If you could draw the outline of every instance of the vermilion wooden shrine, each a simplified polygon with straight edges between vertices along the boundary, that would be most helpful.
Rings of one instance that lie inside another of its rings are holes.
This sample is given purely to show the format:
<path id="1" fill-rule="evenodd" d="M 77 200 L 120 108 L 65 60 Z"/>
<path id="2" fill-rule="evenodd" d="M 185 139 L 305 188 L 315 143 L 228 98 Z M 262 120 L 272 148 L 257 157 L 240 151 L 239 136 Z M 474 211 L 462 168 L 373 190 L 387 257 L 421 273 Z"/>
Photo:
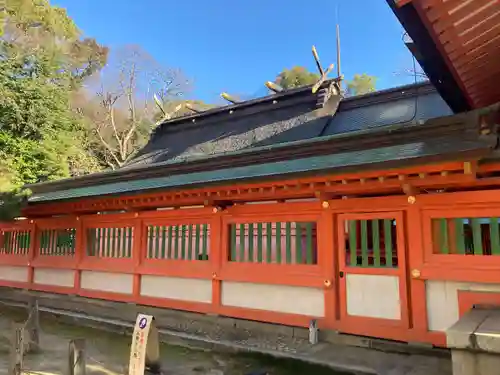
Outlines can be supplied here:
<path id="1" fill-rule="evenodd" d="M 477 45 L 473 51 L 433 43 L 437 26 L 450 35 L 457 32 L 447 26 L 457 16 L 446 13 L 454 6 L 474 14 L 477 23 L 485 10 L 476 2 L 417 0 L 389 3 L 413 39 L 411 46 L 432 81 L 339 100 L 337 79 L 324 82 L 316 94 L 308 86 L 164 122 L 154 133 L 149 143 L 124 169 L 31 186 L 33 194 L 23 213 L 28 219 L 2 225 L 0 241 L 0 286 L 68 294 L 305 327 L 317 318 L 321 329 L 401 341 L 445 345 L 444 331 L 475 303 L 500 303 L 500 163 L 497 156 L 500 93 L 494 85 L 479 83 L 486 66 L 498 70 L 498 48 L 491 44 Z M 439 56 L 433 66 L 428 58 Z"/>

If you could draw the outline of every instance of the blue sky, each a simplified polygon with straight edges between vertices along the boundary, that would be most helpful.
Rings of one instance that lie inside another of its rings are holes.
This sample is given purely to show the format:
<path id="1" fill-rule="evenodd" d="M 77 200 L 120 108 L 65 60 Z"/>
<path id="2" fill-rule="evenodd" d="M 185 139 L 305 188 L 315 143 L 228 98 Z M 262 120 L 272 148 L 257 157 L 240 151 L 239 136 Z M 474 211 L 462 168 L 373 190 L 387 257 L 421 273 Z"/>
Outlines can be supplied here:
<path id="1" fill-rule="evenodd" d="M 194 0 L 52 0 L 53 4 L 64 7 L 86 36 L 91 36 L 112 48 L 131 43 L 140 45 L 166 66 L 180 68 L 186 75 L 194 80 L 194 90 L 189 96 L 211 102 L 218 101 L 218 96 L 223 90 L 240 95 L 251 96 L 265 93 L 264 82 L 273 79 L 284 68 L 301 65 L 315 71 L 314 61 L 310 52 L 313 43 L 317 48 L 324 67 L 336 60 L 335 23 L 339 21 L 341 33 L 342 72 L 348 79 L 356 73 L 367 73 L 378 77 L 377 90 L 411 82 L 412 78 L 394 73 L 412 67 L 412 59 L 401 39 L 403 30 L 385 0 L 328 0 L 320 2 L 301 0 L 214 0 L 210 1 Z"/>

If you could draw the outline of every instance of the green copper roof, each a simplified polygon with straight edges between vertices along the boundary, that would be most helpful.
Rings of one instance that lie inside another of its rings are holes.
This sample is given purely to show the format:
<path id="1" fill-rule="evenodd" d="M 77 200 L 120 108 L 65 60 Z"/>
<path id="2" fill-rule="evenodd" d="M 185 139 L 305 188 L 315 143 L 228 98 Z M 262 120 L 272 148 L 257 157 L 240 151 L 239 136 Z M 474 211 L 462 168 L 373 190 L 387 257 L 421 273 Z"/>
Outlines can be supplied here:
<path id="1" fill-rule="evenodd" d="M 123 194 L 146 190 L 188 187 L 253 179 L 265 179 L 275 176 L 289 177 L 291 175 L 335 170 L 340 168 L 368 166 L 379 163 L 409 160 L 434 156 L 444 157 L 448 154 L 452 154 L 484 150 L 492 146 L 487 141 L 462 139 L 455 137 L 449 138 L 440 138 L 360 151 L 355 151 L 283 161 L 185 174 L 171 175 L 163 177 L 129 181 L 93 186 L 36 194 L 30 197 L 29 202 L 42 202 L 99 196 L 113 194 Z"/>

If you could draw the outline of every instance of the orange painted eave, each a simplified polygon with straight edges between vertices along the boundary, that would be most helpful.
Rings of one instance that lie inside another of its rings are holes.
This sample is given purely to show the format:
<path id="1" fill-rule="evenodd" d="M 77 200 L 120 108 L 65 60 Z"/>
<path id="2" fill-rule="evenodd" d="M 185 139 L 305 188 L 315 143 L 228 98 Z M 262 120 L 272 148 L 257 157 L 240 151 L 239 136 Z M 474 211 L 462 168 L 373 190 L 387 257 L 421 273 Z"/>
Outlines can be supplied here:
<path id="1" fill-rule="evenodd" d="M 407 4 L 412 2 L 412 0 L 394 0 L 395 4 L 399 7 L 401 7 Z"/>
<path id="2" fill-rule="evenodd" d="M 393 0 L 395 5 L 399 8 L 411 3 L 417 11 L 421 20 L 432 38 L 445 61 L 456 82 L 469 102 L 472 108 L 478 108 L 485 107 L 500 101 L 500 89 L 495 83 L 500 77 L 500 50 L 498 42 L 500 41 L 500 29 L 498 25 L 500 18 L 500 0 L 479 0 L 472 2 L 461 0 L 416 0 Z"/>

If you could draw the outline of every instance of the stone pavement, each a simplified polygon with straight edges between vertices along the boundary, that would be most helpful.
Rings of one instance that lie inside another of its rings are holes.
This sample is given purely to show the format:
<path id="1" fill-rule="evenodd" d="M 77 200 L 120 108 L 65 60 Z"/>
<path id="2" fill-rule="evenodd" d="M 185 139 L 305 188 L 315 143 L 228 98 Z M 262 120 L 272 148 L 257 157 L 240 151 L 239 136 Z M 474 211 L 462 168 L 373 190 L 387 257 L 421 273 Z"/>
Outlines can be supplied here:
<path id="1" fill-rule="evenodd" d="M 227 350 L 232 350 L 240 352 L 250 351 L 278 357 L 293 359 L 313 364 L 323 365 L 339 371 L 355 374 L 400 375 L 452 375 L 450 358 L 415 354 L 388 353 L 372 349 L 321 342 L 315 345 L 311 345 L 306 341 L 301 342 L 297 339 L 293 345 L 288 342 L 285 346 L 272 338 L 267 342 L 260 336 L 258 340 L 242 340 L 238 341 L 218 340 L 213 340 L 207 337 L 197 337 L 172 331 L 160 330 L 160 336 L 163 341 L 175 344 L 209 348 L 220 351 Z"/>

